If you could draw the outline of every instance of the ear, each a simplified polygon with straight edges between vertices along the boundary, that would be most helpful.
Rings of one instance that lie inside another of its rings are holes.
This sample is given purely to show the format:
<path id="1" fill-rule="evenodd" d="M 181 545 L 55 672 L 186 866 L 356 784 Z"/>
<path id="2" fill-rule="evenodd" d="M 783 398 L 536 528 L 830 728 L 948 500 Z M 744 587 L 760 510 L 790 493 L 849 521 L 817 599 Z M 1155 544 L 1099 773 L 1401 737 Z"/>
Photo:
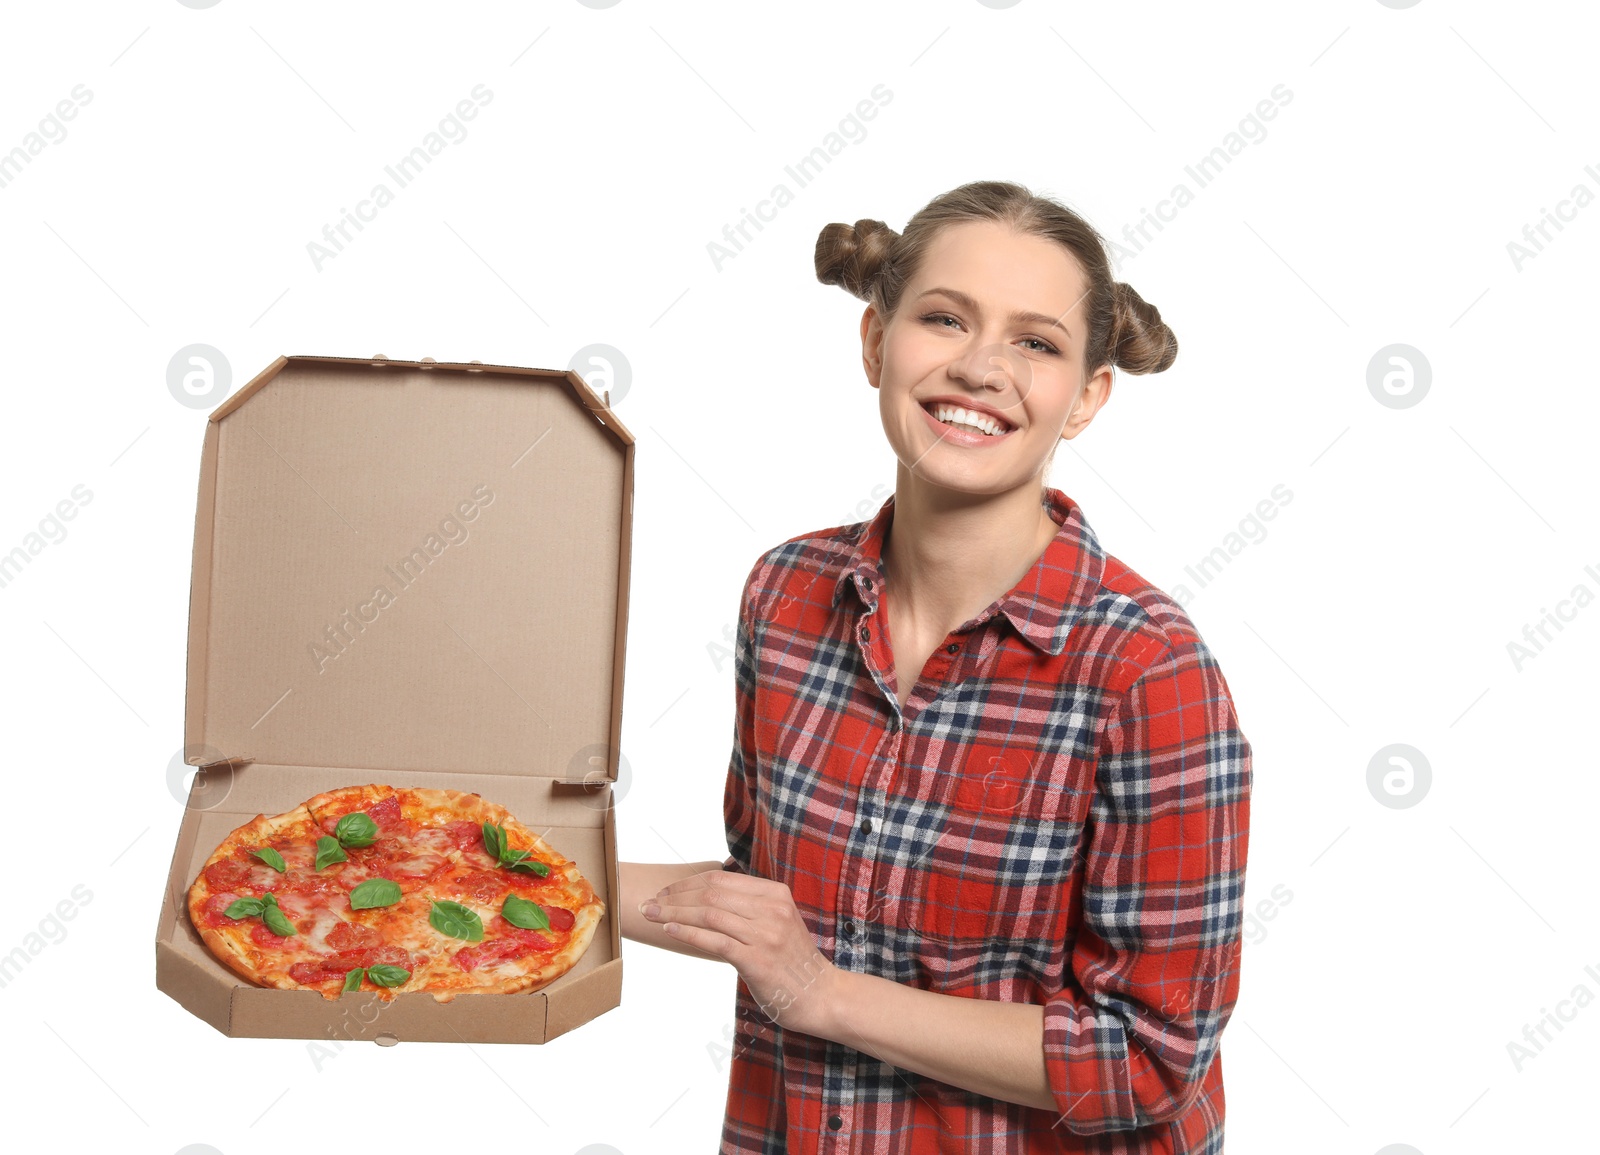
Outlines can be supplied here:
<path id="1" fill-rule="evenodd" d="M 1087 427 L 1099 410 L 1109 398 L 1114 380 L 1112 366 L 1108 363 L 1100 367 L 1085 384 L 1072 411 L 1069 415 L 1061 435 L 1061 439 L 1071 439 Z"/>
<path id="2" fill-rule="evenodd" d="M 868 304 L 862 315 L 860 327 L 862 342 L 862 354 L 863 366 L 870 385 L 875 389 L 879 388 L 882 368 L 882 348 L 884 329 L 881 319 L 874 305 Z"/>

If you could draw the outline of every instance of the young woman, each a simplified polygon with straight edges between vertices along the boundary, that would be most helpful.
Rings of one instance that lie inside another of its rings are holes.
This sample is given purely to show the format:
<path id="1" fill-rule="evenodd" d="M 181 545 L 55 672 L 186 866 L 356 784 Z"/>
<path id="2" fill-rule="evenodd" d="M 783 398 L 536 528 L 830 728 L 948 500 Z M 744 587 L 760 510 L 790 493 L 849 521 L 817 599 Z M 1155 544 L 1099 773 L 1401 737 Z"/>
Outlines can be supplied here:
<path id="1" fill-rule="evenodd" d="M 973 182 L 933 199 L 897 234 L 875 219 L 826 226 L 816 245 L 817 278 L 863 297 L 862 361 L 898 464 L 895 491 L 870 521 L 792 537 L 760 556 L 745 581 L 736 646 L 736 729 L 724 800 L 730 856 L 722 862 L 621 865 L 623 935 L 737 968 L 737 1027 L 722 1152 L 1222 1152 L 1224 1100 L 1218 1041 L 1237 998 L 1252 756 L 1218 665 L 1180 606 L 1101 548 L 1079 505 L 1044 482 L 1058 442 L 1081 434 L 1110 396 L 1114 367 L 1138 374 L 1167 369 L 1178 346 L 1156 310 L 1112 277 L 1101 237 L 1071 210 L 1009 182 Z"/>

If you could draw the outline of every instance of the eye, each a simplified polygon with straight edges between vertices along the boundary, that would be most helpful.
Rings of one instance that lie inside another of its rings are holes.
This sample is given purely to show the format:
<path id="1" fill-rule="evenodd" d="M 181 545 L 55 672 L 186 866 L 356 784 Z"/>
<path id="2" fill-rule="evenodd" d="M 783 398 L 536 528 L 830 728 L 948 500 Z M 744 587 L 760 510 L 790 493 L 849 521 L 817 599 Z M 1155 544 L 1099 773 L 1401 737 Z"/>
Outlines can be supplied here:
<path id="1" fill-rule="evenodd" d="M 921 315 L 919 319 L 924 322 L 932 322 L 938 327 L 947 327 L 940 323 L 944 321 L 951 321 L 959 325 L 959 320 L 948 314 L 935 312 Z M 1054 346 L 1040 338 L 1029 337 L 1023 338 L 1024 342 L 1030 342 L 1039 347 L 1032 351 L 1055 355 L 1059 352 Z"/>

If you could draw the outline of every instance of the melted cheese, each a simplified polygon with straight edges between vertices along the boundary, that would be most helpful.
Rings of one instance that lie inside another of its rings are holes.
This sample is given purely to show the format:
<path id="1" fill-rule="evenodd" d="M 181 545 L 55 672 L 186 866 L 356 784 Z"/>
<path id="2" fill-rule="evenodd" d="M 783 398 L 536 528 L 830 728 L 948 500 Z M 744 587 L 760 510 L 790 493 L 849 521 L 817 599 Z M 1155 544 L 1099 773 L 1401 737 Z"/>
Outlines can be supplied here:
<path id="1" fill-rule="evenodd" d="M 299 951 L 305 957 L 316 954 L 333 953 L 334 949 L 326 941 L 329 933 L 342 922 L 348 921 L 328 905 L 329 900 L 316 895 L 285 893 L 279 897 L 279 905 L 287 917 L 296 925 Z M 339 906 L 348 905 L 341 896 L 331 900 Z"/>
<path id="2" fill-rule="evenodd" d="M 458 859 L 464 864 L 479 869 L 493 869 L 498 867 L 498 861 L 492 856 L 480 844 L 471 848 L 458 852 Z"/>
<path id="3" fill-rule="evenodd" d="M 385 916 L 380 926 L 387 941 L 403 948 L 415 955 L 420 954 L 438 955 L 441 951 L 437 941 L 441 936 L 427 923 L 431 903 L 423 892 L 413 892 L 393 907 L 385 909 Z"/>
<path id="4" fill-rule="evenodd" d="M 389 872 L 408 878 L 426 878 L 445 867 L 451 860 L 447 854 L 429 850 L 421 850 L 405 858 L 393 861 L 389 865 Z"/>
<path id="5" fill-rule="evenodd" d="M 442 826 L 424 826 L 415 831 L 410 840 L 412 844 L 420 848 L 433 850 L 450 857 L 456 849 L 454 841 Z"/>
<path id="6" fill-rule="evenodd" d="M 316 854 L 316 849 L 314 842 L 310 844 L 298 843 L 289 847 L 279 849 L 287 867 L 291 870 L 297 868 L 314 869 Z"/>

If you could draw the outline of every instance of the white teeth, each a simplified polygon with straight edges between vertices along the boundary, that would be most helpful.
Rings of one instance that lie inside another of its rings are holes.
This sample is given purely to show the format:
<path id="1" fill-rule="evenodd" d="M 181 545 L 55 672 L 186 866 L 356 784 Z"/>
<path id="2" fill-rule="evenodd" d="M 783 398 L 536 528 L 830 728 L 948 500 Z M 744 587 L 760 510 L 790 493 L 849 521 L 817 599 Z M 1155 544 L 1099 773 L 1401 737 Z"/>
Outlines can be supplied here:
<path id="1" fill-rule="evenodd" d="M 1006 431 L 1005 427 L 989 416 L 979 412 L 948 404 L 940 403 L 932 406 L 931 411 L 936 418 L 942 422 L 955 426 L 969 428 L 993 437 Z"/>

